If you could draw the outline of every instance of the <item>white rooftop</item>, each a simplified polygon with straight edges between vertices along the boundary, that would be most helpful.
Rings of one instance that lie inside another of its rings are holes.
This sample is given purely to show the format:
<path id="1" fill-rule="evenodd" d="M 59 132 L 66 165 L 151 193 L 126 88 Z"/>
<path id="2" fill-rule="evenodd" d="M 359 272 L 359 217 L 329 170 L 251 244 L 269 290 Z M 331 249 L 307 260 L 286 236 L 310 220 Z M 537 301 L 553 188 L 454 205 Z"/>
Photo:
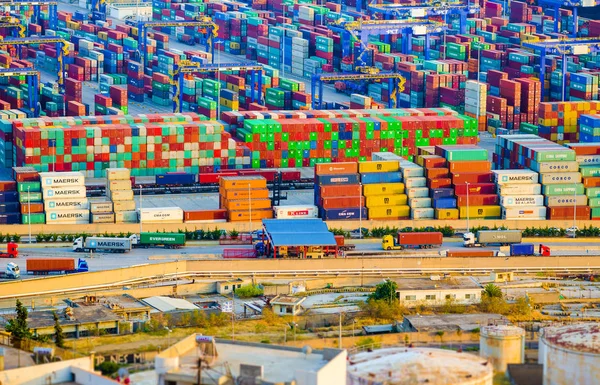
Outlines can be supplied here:
<path id="1" fill-rule="evenodd" d="M 158 311 L 163 312 L 168 312 L 178 310 L 198 310 L 199 308 L 195 305 L 187 300 L 162 296 L 156 296 L 143 299 L 144 302 Z"/>
<path id="2" fill-rule="evenodd" d="M 542 337 L 548 344 L 558 346 L 575 351 L 600 354 L 600 325 L 593 323 L 577 323 L 571 325 L 552 327 L 547 327 L 543 328 L 543 333 Z"/>

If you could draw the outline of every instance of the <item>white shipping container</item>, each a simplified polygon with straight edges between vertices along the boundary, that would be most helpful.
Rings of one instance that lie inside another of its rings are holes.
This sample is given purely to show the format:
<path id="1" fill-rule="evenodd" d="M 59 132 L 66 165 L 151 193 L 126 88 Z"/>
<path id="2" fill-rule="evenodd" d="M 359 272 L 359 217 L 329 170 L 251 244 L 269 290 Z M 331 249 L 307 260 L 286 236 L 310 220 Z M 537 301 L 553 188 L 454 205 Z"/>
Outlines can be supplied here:
<path id="1" fill-rule="evenodd" d="M 546 162 L 538 163 L 536 168 L 539 173 L 566 172 L 575 172 L 579 171 L 579 163 L 575 161 L 566 161 L 562 162 Z"/>
<path id="2" fill-rule="evenodd" d="M 558 173 L 548 173 L 540 174 L 540 182 L 545 185 L 546 184 L 567 184 L 580 183 L 582 178 L 580 172 L 562 172 Z"/>
<path id="3" fill-rule="evenodd" d="M 145 223 L 183 223 L 184 214 L 182 209 L 178 207 L 165 207 L 163 208 L 143 208 L 140 210 L 138 210 L 139 216 L 139 220 Z"/>
<path id="4" fill-rule="evenodd" d="M 405 178 L 405 182 L 406 188 L 426 187 L 427 183 L 427 182 L 426 178 L 422 177 L 410 177 L 406 179 Z"/>
<path id="5" fill-rule="evenodd" d="M 544 195 L 514 195 L 512 196 L 500 196 L 500 205 L 504 207 L 512 207 L 535 206 L 544 206 Z"/>
<path id="6" fill-rule="evenodd" d="M 408 203 L 411 208 L 431 208 L 432 206 L 432 202 L 431 198 L 413 198 L 409 199 Z"/>
<path id="7" fill-rule="evenodd" d="M 525 184 L 538 183 L 538 175 L 536 172 L 529 170 L 492 170 L 495 175 L 495 180 L 498 185 Z"/>
<path id="8" fill-rule="evenodd" d="M 434 211 L 436 211 L 432 208 L 412 208 L 411 211 L 411 219 L 433 219 L 434 217 Z"/>
<path id="9" fill-rule="evenodd" d="M 596 165 L 600 164 L 600 155 L 579 155 L 581 156 L 576 156 L 576 162 L 582 165 Z"/>
<path id="10" fill-rule="evenodd" d="M 425 187 L 419 187 L 415 188 L 411 188 L 406 190 L 407 195 L 409 199 L 414 198 L 425 198 L 429 197 L 429 188 Z"/>
<path id="11" fill-rule="evenodd" d="M 122 211 L 120 212 L 115 212 L 114 215 L 116 224 L 117 223 L 137 223 L 138 221 L 138 215 L 137 211 Z"/>
<path id="12" fill-rule="evenodd" d="M 318 208 L 313 205 L 302 206 L 304 205 L 291 205 L 289 206 L 275 206 L 273 207 L 275 218 L 280 219 L 287 219 L 310 218 L 318 218 Z"/>
<path id="13" fill-rule="evenodd" d="M 541 194 L 542 189 L 540 184 L 517 184 L 515 185 L 499 185 L 497 190 L 498 190 L 499 195 L 503 196 L 516 195 L 537 195 Z"/>
<path id="14" fill-rule="evenodd" d="M 128 178 L 127 180 L 109 180 L 108 182 L 108 186 L 107 186 L 111 191 L 124 190 L 131 190 L 132 188 L 131 182 Z"/>
<path id="15" fill-rule="evenodd" d="M 42 188 L 50 187 L 71 186 L 83 186 L 85 183 L 85 177 L 83 173 L 79 172 L 40 172 L 40 180 Z"/>
<path id="16" fill-rule="evenodd" d="M 106 171 L 107 179 L 110 180 L 119 180 L 130 179 L 130 170 L 126 168 L 107 168 Z"/>
<path id="17" fill-rule="evenodd" d="M 540 207 L 535 207 L 513 208 L 502 208 L 502 219 L 515 219 L 538 220 L 546 220 L 546 207 L 542 206 Z"/>
<path id="18" fill-rule="evenodd" d="M 107 190 L 107 194 L 108 198 L 112 200 L 113 202 L 120 201 L 128 201 L 133 200 L 133 191 L 131 190 L 117 190 L 115 191 Z"/>
<path id="19" fill-rule="evenodd" d="M 581 206 L 586 206 L 588 203 L 588 197 L 585 195 L 579 195 L 575 196 L 572 195 L 568 196 L 550 196 L 546 197 L 545 202 L 546 207 L 563 207 L 568 206 L 566 207 Z"/>
<path id="20" fill-rule="evenodd" d="M 77 198 L 75 199 L 50 199 L 44 200 L 44 207 L 45 211 L 60 210 L 89 209 L 89 202 L 87 198 Z"/>
<path id="21" fill-rule="evenodd" d="M 115 214 L 113 213 L 94 213 L 96 214 L 92 214 L 91 221 L 91 223 L 115 223 Z"/>
<path id="22" fill-rule="evenodd" d="M 136 204 L 134 200 L 124 200 L 122 201 L 114 201 L 113 204 L 113 210 L 111 211 L 118 212 L 128 211 L 132 211 L 136 210 Z"/>
<path id="23" fill-rule="evenodd" d="M 105 201 L 103 202 L 91 202 L 90 205 L 90 210 L 92 214 L 97 213 L 103 213 L 112 212 L 113 210 L 113 203 L 109 201 Z"/>
<path id="24" fill-rule="evenodd" d="M 424 177 L 424 170 L 422 167 L 415 165 L 414 167 L 410 167 L 402 168 L 401 171 L 402 175 L 404 179 L 414 177 Z"/>
<path id="25" fill-rule="evenodd" d="M 44 200 L 51 199 L 63 199 L 86 198 L 86 190 L 85 186 L 69 186 L 67 187 L 44 188 L 42 191 Z"/>
<path id="26" fill-rule="evenodd" d="M 64 210 L 59 211 L 46 211 L 46 223 L 49 224 L 57 223 L 68 224 L 85 224 L 89 223 L 89 217 L 90 213 L 89 210 Z"/>

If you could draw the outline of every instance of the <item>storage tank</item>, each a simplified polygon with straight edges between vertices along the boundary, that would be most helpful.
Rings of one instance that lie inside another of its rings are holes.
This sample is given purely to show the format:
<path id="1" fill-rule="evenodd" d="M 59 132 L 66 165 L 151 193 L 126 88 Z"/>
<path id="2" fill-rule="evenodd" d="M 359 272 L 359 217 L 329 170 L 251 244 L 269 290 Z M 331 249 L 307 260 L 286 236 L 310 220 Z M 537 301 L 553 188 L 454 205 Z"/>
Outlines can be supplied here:
<path id="1" fill-rule="evenodd" d="M 347 385 L 362 385 L 366 384 L 407 385 L 419 384 L 436 385 L 493 385 L 493 369 L 486 359 L 471 354 L 440 349 L 426 348 L 412 348 L 396 347 L 394 348 L 384 348 L 369 352 L 360 352 L 350 356 L 347 375 Z"/>
<path id="2" fill-rule="evenodd" d="M 592 323 L 579 323 L 565 326 L 543 328 L 540 335 L 539 348 L 539 363 L 543 364 L 543 385 L 579 385 L 598 384 L 600 377 L 600 325 Z"/>
<path id="3" fill-rule="evenodd" d="M 521 327 L 503 325 L 491 326 L 482 327 L 480 333 L 480 355 L 485 358 L 489 359 L 492 364 L 495 371 L 500 372 L 505 372 L 507 368 L 507 364 L 520 364 L 524 362 L 525 354 L 525 332 Z"/>

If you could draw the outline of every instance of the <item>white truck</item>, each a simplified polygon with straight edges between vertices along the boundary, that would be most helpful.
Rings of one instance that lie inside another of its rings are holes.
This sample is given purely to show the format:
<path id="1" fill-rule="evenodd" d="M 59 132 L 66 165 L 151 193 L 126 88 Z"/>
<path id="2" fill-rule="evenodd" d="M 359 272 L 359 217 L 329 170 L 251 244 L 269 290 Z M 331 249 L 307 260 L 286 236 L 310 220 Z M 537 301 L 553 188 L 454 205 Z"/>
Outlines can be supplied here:
<path id="1" fill-rule="evenodd" d="M 6 268 L 4 272 L 0 272 L 0 279 L 16 279 L 20 278 L 20 270 L 19 266 L 15 263 L 13 262 L 9 262 L 6 267 Z"/>
<path id="2" fill-rule="evenodd" d="M 88 237 L 84 240 L 81 236 L 73 241 L 73 251 L 78 252 L 87 252 L 92 251 L 123 253 L 131 251 L 133 245 L 138 243 L 138 238 L 135 234 L 127 238 L 90 237 Z"/>
<path id="3" fill-rule="evenodd" d="M 476 233 L 468 232 L 463 235 L 463 247 L 484 247 L 490 244 L 504 245 L 508 245 L 516 243 L 521 243 L 522 238 L 522 234 L 520 230 L 481 230 Z"/>

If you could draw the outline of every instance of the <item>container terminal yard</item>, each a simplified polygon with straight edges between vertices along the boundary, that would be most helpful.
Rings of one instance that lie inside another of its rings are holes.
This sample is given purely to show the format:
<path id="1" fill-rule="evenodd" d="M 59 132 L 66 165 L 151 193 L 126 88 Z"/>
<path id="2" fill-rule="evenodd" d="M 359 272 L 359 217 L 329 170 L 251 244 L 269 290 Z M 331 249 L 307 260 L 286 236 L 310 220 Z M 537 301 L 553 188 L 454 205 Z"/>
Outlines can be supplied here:
<path id="1" fill-rule="evenodd" d="M 584 385 L 600 383 L 597 346 L 600 256 L 600 25 L 598 0 L 466 1 L 393 0 L 250 0 L 56 1 L 0 1 L 0 384 L 197 384 L 376 385 L 449 384 Z"/>

